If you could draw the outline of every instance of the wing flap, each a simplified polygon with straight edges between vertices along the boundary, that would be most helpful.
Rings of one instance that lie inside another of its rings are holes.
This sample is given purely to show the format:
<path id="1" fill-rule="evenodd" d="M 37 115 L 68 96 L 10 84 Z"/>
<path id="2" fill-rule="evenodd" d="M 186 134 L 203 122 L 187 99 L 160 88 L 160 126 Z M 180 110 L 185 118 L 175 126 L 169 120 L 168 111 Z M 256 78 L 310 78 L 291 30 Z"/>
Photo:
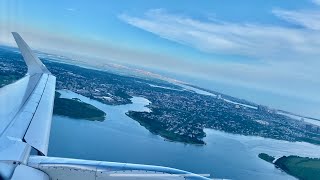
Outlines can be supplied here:
<path id="1" fill-rule="evenodd" d="M 42 154 L 47 155 L 49 140 L 51 124 L 53 109 L 55 90 L 55 77 L 51 75 L 49 75 L 48 79 L 45 86 L 41 99 L 32 119 L 31 123 L 24 137 L 24 140 L 30 145 L 42 153 Z"/>

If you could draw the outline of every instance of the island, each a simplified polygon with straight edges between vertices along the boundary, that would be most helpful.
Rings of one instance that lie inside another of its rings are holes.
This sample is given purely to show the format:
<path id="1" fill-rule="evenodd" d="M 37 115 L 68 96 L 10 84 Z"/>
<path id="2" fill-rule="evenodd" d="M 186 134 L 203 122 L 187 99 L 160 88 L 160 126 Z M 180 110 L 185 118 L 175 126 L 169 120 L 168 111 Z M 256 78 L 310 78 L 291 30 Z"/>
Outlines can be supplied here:
<path id="1" fill-rule="evenodd" d="M 89 104 L 82 102 L 80 99 L 74 98 L 73 99 L 61 98 L 61 93 L 60 93 L 56 91 L 55 94 L 55 98 L 54 105 L 53 114 L 62 116 L 66 116 L 75 119 L 83 119 L 93 121 L 104 121 L 106 116 L 106 113 L 99 109 Z"/>
<path id="2" fill-rule="evenodd" d="M 307 180 L 311 180 L 320 179 L 320 158 L 298 157 L 300 156 L 284 156 L 280 158 L 273 162 L 275 158 L 271 156 L 264 153 L 259 154 L 259 156 L 262 159 L 273 164 L 278 168 L 279 168 L 290 175 L 291 175 L 299 179 Z"/>

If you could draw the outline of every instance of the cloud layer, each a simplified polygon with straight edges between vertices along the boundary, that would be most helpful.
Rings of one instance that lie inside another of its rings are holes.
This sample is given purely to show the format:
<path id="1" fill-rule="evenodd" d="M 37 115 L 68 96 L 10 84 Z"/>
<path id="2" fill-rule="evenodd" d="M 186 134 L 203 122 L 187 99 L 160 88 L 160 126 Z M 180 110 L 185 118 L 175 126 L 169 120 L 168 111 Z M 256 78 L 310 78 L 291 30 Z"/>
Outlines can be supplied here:
<path id="1" fill-rule="evenodd" d="M 320 12 L 299 12 L 280 10 L 274 10 L 273 13 L 284 20 L 298 24 L 303 26 L 303 28 L 293 28 L 281 26 L 264 25 L 260 24 L 217 22 L 196 20 L 191 18 L 169 13 L 161 9 L 157 9 L 146 12 L 144 17 L 134 17 L 124 14 L 119 16 L 122 20 L 131 25 L 170 40 L 193 47 L 205 52 L 241 55 L 253 57 L 268 60 L 298 60 L 306 57 L 310 58 L 320 54 L 320 27 L 319 23 L 320 17 Z"/>

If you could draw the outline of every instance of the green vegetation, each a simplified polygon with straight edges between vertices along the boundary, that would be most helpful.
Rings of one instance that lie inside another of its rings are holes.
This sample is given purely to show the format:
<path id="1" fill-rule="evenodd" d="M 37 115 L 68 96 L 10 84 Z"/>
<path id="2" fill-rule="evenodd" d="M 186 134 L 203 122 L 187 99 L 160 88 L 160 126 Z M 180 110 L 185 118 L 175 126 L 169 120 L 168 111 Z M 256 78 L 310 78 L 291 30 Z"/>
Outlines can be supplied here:
<path id="1" fill-rule="evenodd" d="M 71 118 L 78 119 L 84 119 L 94 121 L 102 121 L 105 119 L 106 113 L 95 107 L 89 104 L 85 103 L 78 99 L 74 98 L 75 99 L 68 99 L 59 97 L 62 95 L 58 92 L 56 92 L 55 97 L 54 108 L 53 113 L 56 115 L 66 116 Z"/>
<path id="2" fill-rule="evenodd" d="M 299 179 L 306 180 L 315 180 L 320 179 L 320 159 L 316 158 L 310 158 L 294 156 L 284 156 L 276 160 L 275 165 L 287 173 Z"/>
<path id="3" fill-rule="evenodd" d="M 261 153 L 257 156 L 260 158 L 268 162 L 273 163 L 273 161 L 276 159 L 274 157 L 269 155 L 265 153 Z"/>
<path id="4" fill-rule="evenodd" d="M 290 175 L 302 180 L 316 180 L 320 179 L 320 158 L 310 158 L 306 157 L 290 156 L 284 156 L 278 159 L 273 163 L 275 159 L 274 157 L 264 153 L 260 153 L 258 156 L 262 159 L 268 162 L 272 163 L 278 168 L 279 168 Z"/>
<path id="5" fill-rule="evenodd" d="M 191 137 L 185 134 L 183 135 L 178 134 L 171 131 L 166 130 L 166 125 L 161 123 L 161 122 L 151 119 L 146 116 L 145 117 L 146 112 L 140 112 L 130 111 L 126 113 L 126 115 L 135 120 L 142 126 L 149 130 L 151 133 L 162 136 L 168 140 L 177 142 L 181 142 L 189 144 L 204 145 L 205 143 L 202 139 L 203 137 L 199 135 L 199 137 Z"/>
<path id="6" fill-rule="evenodd" d="M 122 90 L 118 90 L 113 93 L 115 94 L 113 95 L 118 96 L 124 99 L 130 99 L 133 97 L 127 94 L 127 93 Z"/>

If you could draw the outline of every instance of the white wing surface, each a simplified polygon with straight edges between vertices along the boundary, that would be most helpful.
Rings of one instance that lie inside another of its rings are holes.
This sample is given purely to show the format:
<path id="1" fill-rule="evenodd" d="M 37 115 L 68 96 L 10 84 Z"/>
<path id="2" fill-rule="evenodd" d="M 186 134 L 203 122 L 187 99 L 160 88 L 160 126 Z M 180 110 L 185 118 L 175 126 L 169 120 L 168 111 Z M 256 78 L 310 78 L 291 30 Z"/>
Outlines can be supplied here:
<path id="1" fill-rule="evenodd" d="M 47 155 L 54 100 L 56 78 L 55 78 L 35 55 L 18 33 L 12 33 L 28 67 L 28 72 L 26 76 L 14 83 L 6 86 L 0 89 L 0 169 L 1 173 L 10 175 L 16 166 L 11 164 L 26 163 L 31 151 L 32 147 L 38 151 L 41 155 Z M 10 168 L 2 168 L 4 167 L 12 167 Z"/>

